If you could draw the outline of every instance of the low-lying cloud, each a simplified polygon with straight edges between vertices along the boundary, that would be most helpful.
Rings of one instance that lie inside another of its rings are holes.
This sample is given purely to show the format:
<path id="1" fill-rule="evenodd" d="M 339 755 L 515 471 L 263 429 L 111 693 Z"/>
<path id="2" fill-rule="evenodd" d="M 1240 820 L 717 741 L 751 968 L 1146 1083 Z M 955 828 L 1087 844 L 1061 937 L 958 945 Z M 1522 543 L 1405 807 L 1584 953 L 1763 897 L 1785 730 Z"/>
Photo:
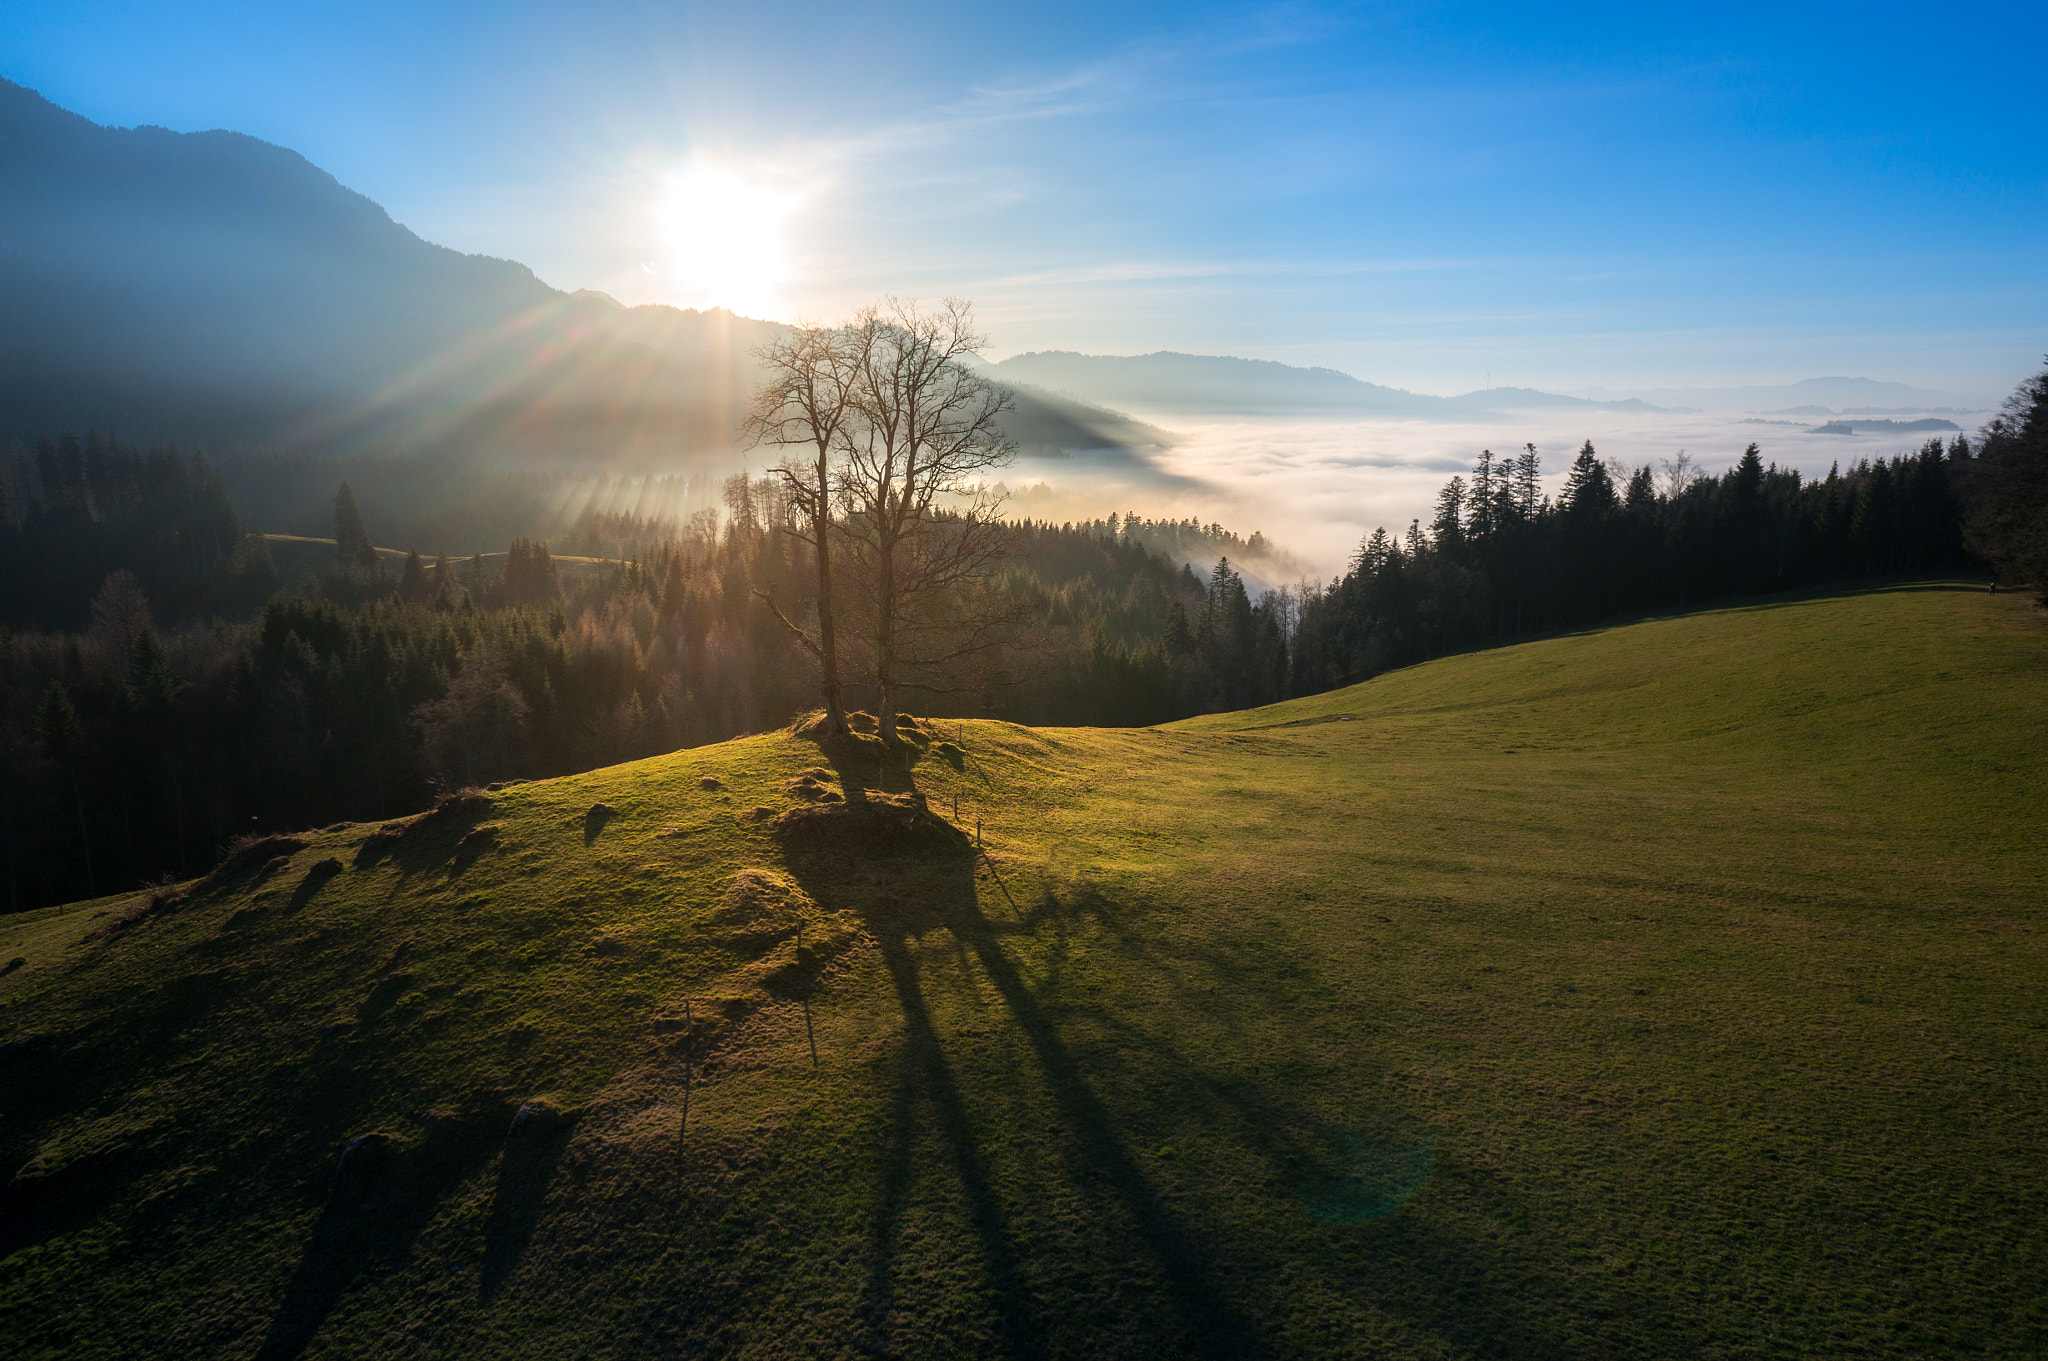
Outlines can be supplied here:
<path id="1" fill-rule="evenodd" d="M 1216 420 L 1196 422 L 1166 414 L 1142 417 L 1180 434 L 1180 443 L 1150 454 L 1150 463 L 1103 468 L 1084 458 L 1022 460 L 1005 474 L 1015 514 L 1058 521 L 1119 512 L 1217 522 L 1246 536 L 1257 530 L 1323 577 L 1340 571 L 1360 539 L 1376 526 L 1403 532 L 1413 518 L 1428 523 L 1439 490 L 1452 475 L 1468 474 L 1482 448 L 1506 455 L 1534 442 L 1542 459 L 1544 491 L 1555 496 L 1579 447 L 1590 438 L 1602 459 L 1658 469 L 1684 452 L 1705 472 L 1716 473 L 1733 464 L 1750 441 L 1758 444 L 1765 461 L 1823 478 L 1831 465 L 1914 450 L 1929 436 L 1896 432 L 1843 435 L 1810 434 L 1806 422 L 1704 413 L 1580 410 L 1517 413 L 1465 422 Z M 1988 414 L 1951 418 L 1971 433 Z"/>

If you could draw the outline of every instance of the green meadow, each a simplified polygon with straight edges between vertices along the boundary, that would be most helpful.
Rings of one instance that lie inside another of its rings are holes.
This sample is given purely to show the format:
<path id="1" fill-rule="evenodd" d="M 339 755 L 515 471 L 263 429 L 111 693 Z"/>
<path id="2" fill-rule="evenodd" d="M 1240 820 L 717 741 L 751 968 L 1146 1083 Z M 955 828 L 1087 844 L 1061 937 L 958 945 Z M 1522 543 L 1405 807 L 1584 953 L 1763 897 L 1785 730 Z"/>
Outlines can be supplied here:
<path id="1" fill-rule="evenodd" d="M 1034 730 L 991 721 L 921 721 L 901 762 L 779 731 L 568 778 L 505 787 L 413 823 L 314 830 L 178 893 L 0 917 L 0 1068 L 0 1350 L 24 1357 L 1271 1356 L 1505 1357 L 2037 1356 L 2048 1350 L 2048 849 L 2048 625 L 2026 599 L 1942 581 L 1777 598 L 1444 658 L 1327 695 L 1148 730 Z M 911 816 L 912 789 L 953 828 Z"/>

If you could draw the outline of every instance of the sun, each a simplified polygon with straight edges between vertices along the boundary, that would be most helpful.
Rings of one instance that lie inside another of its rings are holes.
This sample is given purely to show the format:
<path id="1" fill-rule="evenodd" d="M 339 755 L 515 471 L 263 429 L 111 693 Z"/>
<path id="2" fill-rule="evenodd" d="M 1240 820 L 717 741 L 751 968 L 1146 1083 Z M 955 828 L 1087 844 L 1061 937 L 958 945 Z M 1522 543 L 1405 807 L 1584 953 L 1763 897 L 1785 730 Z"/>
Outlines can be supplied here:
<path id="1" fill-rule="evenodd" d="M 662 211 L 671 278 L 689 303 L 702 307 L 723 307 L 746 316 L 766 317 L 778 309 L 780 289 L 788 274 L 784 227 L 795 205 L 795 197 L 719 165 L 695 162 L 672 173 L 667 180 Z"/>

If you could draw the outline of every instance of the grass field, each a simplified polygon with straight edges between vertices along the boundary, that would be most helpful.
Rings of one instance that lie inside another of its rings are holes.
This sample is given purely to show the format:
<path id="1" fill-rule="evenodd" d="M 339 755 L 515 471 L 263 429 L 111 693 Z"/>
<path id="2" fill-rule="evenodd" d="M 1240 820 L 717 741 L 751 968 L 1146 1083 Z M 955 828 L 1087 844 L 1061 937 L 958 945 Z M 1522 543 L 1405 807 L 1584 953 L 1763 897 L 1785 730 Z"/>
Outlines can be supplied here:
<path id="1" fill-rule="evenodd" d="M 11 1356 L 936 1356 L 1907 1357 L 2048 1352 L 2048 955 L 2041 930 L 2048 893 L 2048 627 L 2027 601 L 1940 582 L 1778 599 L 1444 659 L 1324 696 L 1152 730 L 1030 730 L 993 722 L 927 724 L 915 767 L 886 772 L 780 732 L 505 791 L 386 839 L 343 825 L 152 915 L 116 899 L 0 920 L 0 1036 L 0 1159 L 20 1170 L 0 1218 L 0 1346 Z M 817 839 L 776 831 L 792 779 L 817 768 L 832 786 L 916 787 L 988 845 Z"/>

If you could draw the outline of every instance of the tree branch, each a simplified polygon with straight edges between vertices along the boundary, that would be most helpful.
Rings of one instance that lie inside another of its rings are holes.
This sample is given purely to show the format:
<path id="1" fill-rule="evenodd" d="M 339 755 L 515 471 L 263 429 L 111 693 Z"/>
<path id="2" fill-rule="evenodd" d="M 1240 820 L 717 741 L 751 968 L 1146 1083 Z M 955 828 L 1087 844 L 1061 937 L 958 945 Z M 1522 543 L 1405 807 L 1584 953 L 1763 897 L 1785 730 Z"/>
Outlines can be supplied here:
<path id="1" fill-rule="evenodd" d="M 788 619 L 772 599 L 772 589 L 756 589 L 751 593 L 765 603 L 778 621 L 800 640 L 816 659 L 823 660 L 823 652 L 818 643 L 813 640 L 796 624 Z"/>

